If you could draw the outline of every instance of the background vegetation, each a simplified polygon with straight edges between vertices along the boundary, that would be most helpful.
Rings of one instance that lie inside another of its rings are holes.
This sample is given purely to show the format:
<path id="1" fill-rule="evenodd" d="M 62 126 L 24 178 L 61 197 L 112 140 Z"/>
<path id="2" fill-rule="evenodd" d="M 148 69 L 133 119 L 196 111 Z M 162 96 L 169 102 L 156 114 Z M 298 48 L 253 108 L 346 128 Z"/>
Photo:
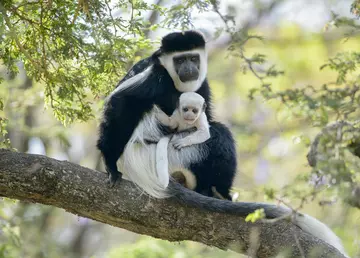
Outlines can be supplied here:
<path id="1" fill-rule="evenodd" d="M 360 2 L 347 0 L 335 1 L 280 0 L 266 1 L 255 0 L 233 1 L 151 1 L 129 0 L 104 1 L 96 0 L 5 0 L 0 2 L 0 145 L 23 152 L 38 153 L 104 171 L 99 153 L 95 147 L 98 125 L 104 98 L 113 88 L 131 65 L 157 47 L 160 37 L 173 29 L 198 28 L 206 34 L 210 51 L 208 76 L 213 92 L 217 118 L 231 128 L 237 140 L 239 169 L 234 188 L 239 200 L 283 202 L 291 207 L 314 216 L 327 224 L 339 235 L 351 257 L 360 257 L 360 207 L 358 195 L 360 181 L 358 144 L 360 43 L 358 18 L 360 13 Z M 239 255 L 190 242 L 175 244 L 138 235 L 72 215 L 56 208 L 16 202 L 4 198 L 0 203 L 0 257 L 220 257 L 234 257 Z M 306 156 L 315 137 L 324 127 L 312 149 L 310 157 L 313 167 L 309 166 Z M 335 123 L 342 120 L 349 121 L 343 124 Z M 335 122 L 333 127 L 326 126 Z"/>

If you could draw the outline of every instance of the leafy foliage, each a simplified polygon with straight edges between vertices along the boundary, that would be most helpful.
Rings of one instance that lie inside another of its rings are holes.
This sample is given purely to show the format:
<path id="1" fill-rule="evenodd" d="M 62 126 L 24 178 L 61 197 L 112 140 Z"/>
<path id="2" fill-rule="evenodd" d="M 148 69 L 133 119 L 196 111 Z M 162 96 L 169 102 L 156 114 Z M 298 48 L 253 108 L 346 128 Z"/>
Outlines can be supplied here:
<path id="1" fill-rule="evenodd" d="M 201 1 L 195 0 L 191 0 L 189 1 L 184 1 L 183 3 L 176 5 L 174 5 L 167 10 L 169 15 L 165 18 L 164 22 L 163 22 L 165 27 L 171 28 L 173 27 L 178 28 L 183 30 L 188 28 L 193 27 L 192 21 L 192 17 L 191 13 L 195 7 L 201 14 L 201 12 L 205 12 L 210 10 L 211 4 L 214 1 L 209 0 Z"/>
<path id="2" fill-rule="evenodd" d="M 77 119 L 85 121 L 92 117 L 91 100 L 90 96 L 97 96 L 108 93 L 112 89 L 127 66 L 128 62 L 139 48 L 148 49 L 150 42 L 144 36 L 142 32 L 146 25 L 137 12 L 151 8 L 140 1 L 135 1 L 130 8 L 127 1 L 120 1 L 116 7 L 120 8 L 131 9 L 131 18 L 126 20 L 120 16 L 115 18 L 111 14 L 109 3 L 102 1 L 58 1 L 49 2 L 5 1 L 0 7 L 1 17 L 5 22 L 2 28 L 2 36 L 0 57 L 11 73 L 18 74 L 18 69 L 15 62 L 23 61 L 28 75 L 38 81 L 44 81 L 45 103 L 54 110 L 54 115 L 66 125 Z"/>
<path id="3" fill-rule="evenodd" d="M 357 18 L 360 18 L 360 1 L 358 0 L 356 0 L 352 3 L 351 8 L 351 12 L 355 15 L 356 15 Z"/>
<path id="4" fill-rule="evenodd" d="M 360 183 L 360 175 L 357 170 L 360 166 L 360 151 L 359 147 L 360 143 L 360 135 L 359 122 L 352 123 L 341 121 L 339 121 L 324 128 L 321 133 L 319 133 L 312 144 L 308 157 L 310 165 L 314 167 L 313 170 L 311 181 L 315 188 L 321 188 L 326 185 L 331 187 L 329 190 L 337 192 L 344 200 L 349 199 L 349 198 Z"/>
<path id="5" fill-rule="evenodd" d="M 92 106 L 92 99 L 99 96 L 106 95 L 113 89 L 115 84 L 127 69 L 129 64 L 139 50 L 150 50 L 151 42 L 144 33 L 150 26 L 149 22 L 142 18 L 142 12 L 151 11 L 156 11 L 165 16 L 161 24 L 151 26 L 150 30 L 159 27 L 173 27 L 188 28 L 191 24 L 191 12 L 195 7 L 200 11 L 207 11 L 210 5 L 210 1 L 187 1 L 186 3 L 172 6 L 168 9 L 154 4 L 150 5 L 143 1 L 130 1 L 124 0 L 118 1 L 111 7 L 109 1 L 91 0 L 92 1 L 57 0 L 48 2 L 42 1 L 30 2 L 23 0 L 7 0 L 0 3 L 0 15 L 4 23 L 0 25 L 1 38 L 0 49 L 0 57 L 13 76 L 19 72 L 17 62 L 22 61 L 29 76 L 37 81 L 44 82 L 45 103 L 47 107 L 51 107 L 56 118 L 66 125 L 76 120 L 86 121 L 93 117 Z M 114 16 L 115 12 L 123 14 Z"/>
<path id="6" fill-rule="evenodd" d="M 9 148 L 10 146 L 10 142 L 8 138 L 7 137 L 7 131 L 6 127 L 7 123 L 7 119 L 1 116 L 1 112 L 3 111 L 4 107 L 4 105 L 2 99 L 0 99 L 0 148 Z"/>
<path id="7" fill-rule="evenodd" d="M 338 72 L 338 76 L 336 82 L 339 85 L 347 82 L 347 80 L 346 76 L 350 73 L 356 71 L 356 70 L 360 63 L 360 53 L 358 52 L 351 52 L 349 53 L 338 53 L 335 57 L 330 59 L 328 63 L 323 65 L 320 69 L 327 67 Z"/>
<path id="8" fill-rule="evenodd" d="M 20 237 L 20 230 L 18 226 L 17 225 L 13 225 L 7 221 L 2 219 L 8 219 L 7 218 L 6 214 L 3 210 L 14 203 L 14 201 L 4 198 L 0 204 L 0 213 L 2 220 L 0 222 L 0 229 L 2 233 L 0 237 L 0 257 L 3 258 L 8 258 L 6 257 L 12 258 L 19 257 L 20 255 L 21 245 L 22 245 Z"/>

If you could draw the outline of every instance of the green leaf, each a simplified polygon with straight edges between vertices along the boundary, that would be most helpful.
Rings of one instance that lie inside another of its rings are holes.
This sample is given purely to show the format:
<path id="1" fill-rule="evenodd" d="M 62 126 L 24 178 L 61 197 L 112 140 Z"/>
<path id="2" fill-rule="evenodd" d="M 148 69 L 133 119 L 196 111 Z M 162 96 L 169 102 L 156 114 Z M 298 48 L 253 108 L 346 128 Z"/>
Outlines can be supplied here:
<path id="1" fill-rule="evenodd" d="M 264 210 L 265 209 L 258 209 L 256 210 L 252 213 L 248 214 L 246 218 L 245 219 L 246 222 L 250 222 L 249 221 L 253 223 L 257 221 L 258 220 L 262 219 L 266 217 Z"/>

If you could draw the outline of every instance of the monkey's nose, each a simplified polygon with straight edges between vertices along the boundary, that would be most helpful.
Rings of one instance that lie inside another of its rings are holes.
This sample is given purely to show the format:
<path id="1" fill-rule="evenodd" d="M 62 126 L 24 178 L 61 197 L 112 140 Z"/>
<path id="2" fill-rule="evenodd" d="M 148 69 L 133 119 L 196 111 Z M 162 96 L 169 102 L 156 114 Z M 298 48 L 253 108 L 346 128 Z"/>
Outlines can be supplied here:
<path id="1" fill-rule="evenodd" d="M 184 69 L 184 70 L 180 72 L 179 77 L 182 82 L 192 81 L 193 80 L 197 80 L 199 75 L 199 71 L 198 73 L 197 69 Z"/>

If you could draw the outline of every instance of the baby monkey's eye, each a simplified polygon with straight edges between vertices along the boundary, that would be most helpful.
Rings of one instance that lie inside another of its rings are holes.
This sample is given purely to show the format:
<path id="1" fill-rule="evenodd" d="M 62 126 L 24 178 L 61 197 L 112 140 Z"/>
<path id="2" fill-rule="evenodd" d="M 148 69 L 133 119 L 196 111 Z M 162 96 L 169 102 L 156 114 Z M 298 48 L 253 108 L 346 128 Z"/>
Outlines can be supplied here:
<path id="1" fill-rule="evenodd" d="M 187 112 L 188 110 L 188 108 L 186 107 L 182 109 L 184 110 L 182 111 Z"/>
<path id="2" fill-rule="evenodd" d="M 198 113 L 198 109 L 194 108 L 193 111 L 194 114 L 197 114 Z"/>

